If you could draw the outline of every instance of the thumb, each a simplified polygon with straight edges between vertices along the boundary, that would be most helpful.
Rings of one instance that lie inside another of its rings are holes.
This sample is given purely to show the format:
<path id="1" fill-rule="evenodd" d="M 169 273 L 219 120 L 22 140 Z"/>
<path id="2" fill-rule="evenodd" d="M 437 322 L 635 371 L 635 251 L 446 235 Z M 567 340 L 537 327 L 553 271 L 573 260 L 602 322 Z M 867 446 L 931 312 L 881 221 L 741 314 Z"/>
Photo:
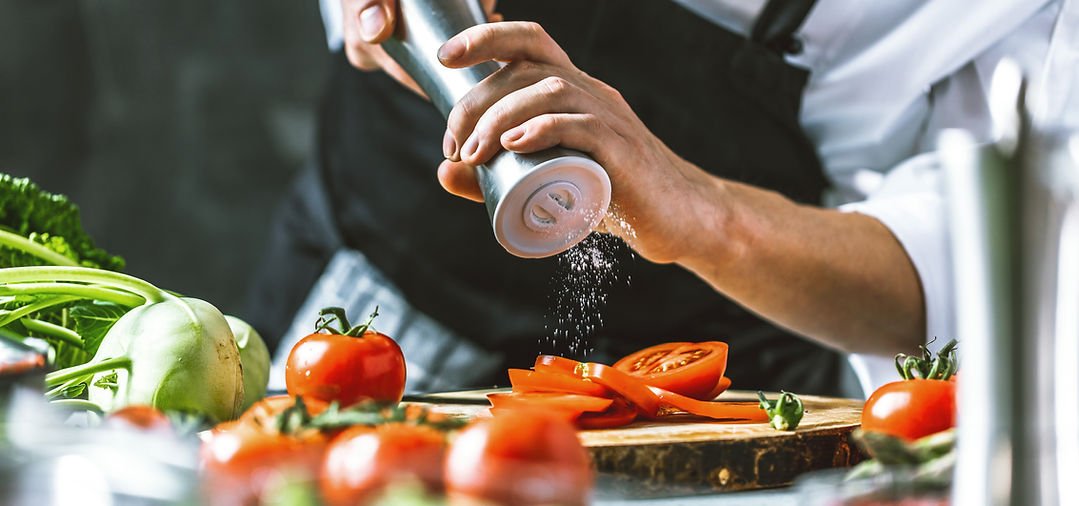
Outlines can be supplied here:
<path id="1" fill-rule="evenodd" d="M 444 160 L 439 166 L 437 175 L 440 183 L 443 188 L 450 193 L 476 202 L 482 202 L 484 201 L 481 189 L 476 178 L 475 172 L 475 168 L 462 162 L 455 162 L 448 160 Z"/>
<path id="2" fill-rule="evenodd" d="M 392 35 L 397 14 L 397 0 L 372 0 L 362 7 L 359 14 L 360 35 L 365 42 L 376 44 L 382 43 Z"/>

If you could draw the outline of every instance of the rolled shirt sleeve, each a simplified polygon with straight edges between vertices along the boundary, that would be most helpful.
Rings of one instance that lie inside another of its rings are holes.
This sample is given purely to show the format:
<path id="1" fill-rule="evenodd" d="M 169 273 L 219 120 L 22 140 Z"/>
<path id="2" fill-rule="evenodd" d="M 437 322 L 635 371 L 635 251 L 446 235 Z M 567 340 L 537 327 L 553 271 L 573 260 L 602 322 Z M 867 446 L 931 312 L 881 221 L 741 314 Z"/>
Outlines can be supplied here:
<path id="1" fill-rule="evenodd" d="M 951 263 L 951 248 L 939 160 L 936 153 L 927 153 L 913 158 L 898 166 L 886 176 L 880 188 L 866 200 L 844 205 L 839 208 L 842 212 L 855 212 L 874 217 L 887 226 L 905 250 L 918 274 L 924 298 L 926 317 L 926 338 L 928 342 L 936 338 L 935 346 L 941 346 L 955 336 L 953 301 L 954 290 Z M 896 379 L 893 357 L 862 354 L 853 354 L 848 357 L 866 395 L 880 386 Z"/>

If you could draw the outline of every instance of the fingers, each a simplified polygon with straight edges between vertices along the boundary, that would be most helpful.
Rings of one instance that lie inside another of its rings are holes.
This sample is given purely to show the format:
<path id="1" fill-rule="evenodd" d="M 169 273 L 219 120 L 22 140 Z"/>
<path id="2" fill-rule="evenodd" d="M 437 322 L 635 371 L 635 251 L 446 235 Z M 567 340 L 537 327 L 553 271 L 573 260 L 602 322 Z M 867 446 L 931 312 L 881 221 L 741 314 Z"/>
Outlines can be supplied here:
<path id="1" fill-rule="evenodd" d="M 471 27 L 452 37 L 438 50 L 438 57 L 443 64 L 451 68 L 461 68 L 492 60 L 507 62 L 525 60 L 561 66 L 572 67 L 572 64 L 564 51 L 550 37 L 539 24 L 529 22 L 503 22 L 483 24 Z"/>
<path id="2" fill-rule="evenodd" d="M 463 139 L 458 159 L 472 165 L 477 165 L 485 162 L 503 147 L 502 138 L 505 132 L 537 116 L 552 113 L 582 113 L 589 104 L 589 95 L 567 80 L 553 75 L 542 79 L 534 84 L 512 91 L 485 109 L 483 104 L 472 110 L 473 104 L 460 105 L 453 111 L 459 114 L 460 120 L 449 122 L 450 131 L 456 139 Z M 473 126 L 468 125 L 475 116 L 473 110 L 483 111 Z"/>
<path id="3" fill-rule="evenodd" d="M 437 173 L 438 179 L 443 188 L 450 193 L 477 202 L 483 202 L 483 196 L 477 180 L 475 176 L 475 168 L 461 162 L 455 162 L 448 160 L 444 160 L 440 165 Z"/>
<path id="4" fill-rule="evenodd" d="M 560 146 L 592 154 L 602 166 L 608 156 L 605 146 L 620 145 L 617 133 L 611 129 L 607 122 L 590 113 L 553 113 L 536 116 L 502 134 L 500 141 L 505 148 L 511 151 L 523 153 L 534 152 L 556 146 Z"/>

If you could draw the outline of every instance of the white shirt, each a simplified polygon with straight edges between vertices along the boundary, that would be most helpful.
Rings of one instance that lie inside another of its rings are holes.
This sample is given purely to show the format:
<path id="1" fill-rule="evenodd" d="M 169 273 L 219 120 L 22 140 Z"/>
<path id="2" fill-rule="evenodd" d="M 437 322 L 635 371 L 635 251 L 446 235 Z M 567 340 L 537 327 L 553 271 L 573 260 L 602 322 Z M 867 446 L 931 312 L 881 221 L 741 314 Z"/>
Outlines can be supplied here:
<path id="1" fill-rule="evenodd" d="M 951 255 L 939 165 L 933 152 L 938 132 L 946 128 L 966 128 L 980 141 L 993 140 L 987 102 L 988 81 L 997 63 L 1005 56 L 1016 60 L 1032 80 L 1032 87 L 1047 86 L 1045 110 L 1057 113 L 1054 122 L 1079 126 L 1079 94 L 1071 91 L 1079 80 L 1079 0 L 818 0 L 797 35 L 803 42 L 804 52 L 786 57 L 790 63 L 809 69 L 811 74 L 804 92 L 800 121 L 818 151 L 823 166 L 834 187 L 824 200 L 842 210 L 875 216 L 890 229 L 904 247 L 918 273 L 925 298 L 927 320 L 926 337 L 942 344 L 955 336 Z M 704 17 L 732 30 L 746 35 L 765 0 L 676 0 Z M 853 355 L 849 358 L 867 394 L 883 383 L 896 379 L 891 357 Z M 334 49 L 342 44 L 339 0 L 321 0 L 329 45 Z"/>

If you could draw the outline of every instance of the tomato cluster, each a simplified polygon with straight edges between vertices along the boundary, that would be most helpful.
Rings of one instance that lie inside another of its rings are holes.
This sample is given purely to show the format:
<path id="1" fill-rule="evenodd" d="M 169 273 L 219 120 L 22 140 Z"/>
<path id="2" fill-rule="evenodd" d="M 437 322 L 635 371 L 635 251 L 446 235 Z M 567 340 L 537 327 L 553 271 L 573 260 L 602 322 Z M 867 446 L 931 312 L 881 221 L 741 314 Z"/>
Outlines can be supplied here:
<path id="1" fill-rule="evenodd" d="M 201 456 L 206 502 L 214 505 L 259 504 L 285 480 L 298 479 L 311 482 L 326 505 L 368 504 L 393 483 L 410 480 L 420 484 L 429 492 L 497 504 L 527 505 L 536 504 L 588 504 L 591 493 L 592 473 L 589 458 L 570 423 L 548 413 L 520 409 L 501 416 L 477 420 L 464 428 L 450 444 L 445 427 L 439 423 L 447 419 L 414 406 L 385 407 L 381 423 L 324 428 L 312 420 L 332 419 L 334 413 L 346 420 L 349 413 L 317 401 L 309 403 L 282 395 L 258 402 L 238 420 L 217 426 L 204 439 Z"/>

